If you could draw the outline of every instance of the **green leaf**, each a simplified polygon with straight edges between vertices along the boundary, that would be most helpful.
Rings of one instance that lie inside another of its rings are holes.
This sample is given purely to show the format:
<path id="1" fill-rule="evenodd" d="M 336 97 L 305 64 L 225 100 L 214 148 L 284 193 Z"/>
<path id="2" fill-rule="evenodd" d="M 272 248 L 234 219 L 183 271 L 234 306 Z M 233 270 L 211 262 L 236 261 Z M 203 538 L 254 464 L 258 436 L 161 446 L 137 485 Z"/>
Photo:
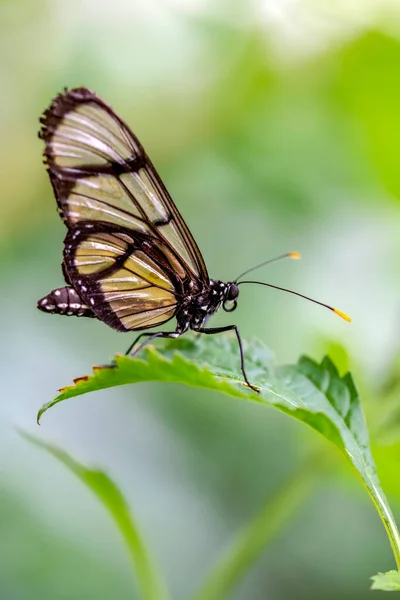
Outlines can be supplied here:
<path id="1" fill-rule="evenodd" d="M 400 128 L 400 114 L 398 109 L 400 100 L 400 81 L 398 75 L 398 68 L 400 57 L 400 44 L 397 38 L 377 32 L 369 31 L 345 48 L 340 57 L 340 68 L 337 69 L 339 97 L 352 114 L 352 124 L 360 125 L 363 136 L 362 141 L 386 188 L 399 199 L 400 195 L 400 177 L 397 158 L 400 151 L 400 137 L 394 133 Z"/>
<path id="2" fill-rule="evenodd" d="M 96 496 L 105 507 L 113 518 L 123 537 L 128 547 L 136 574 L 141 598 L 145 600 L 166 600 L 167 596 L 165 588 L 151 559 L 138 528 L 131 515 L 125 499 L 120 491 L 111 479 L 101 471 L 90 469 L 82 465 L 62 450 L 26 432 L 19 430 L 21 436 L 38 447 L 48 452 L 60 461 L 84 483 Z"/>
<path id="3" fill-rule="evenodd" d="M 388 591 L 400 591 L 400 571 L 391 570 L 391 571 L 384 573 L 379 573 L 371 578 L 373 582 L 371 589 L 375 590 Z"/>
<path id="4" fill-rule="evenodd" d="M 120 385 L 142 382 L 156 381 L 182 383 L 191 386 L 217 390 L 238 397 L 248 397 L 249 391 L 244 387 L 242 375 L 238 371 L 237 357 L 238 351 L 236 338 L 229 336 L 217 336 L 212 339 L 205 336 L 196 337 L 188 335 L 178 340 L 166 340 L 161 353 L 150 347 L 142 352 L 141 357 L 133 359 L 124 355 L 116 355 L 114 365 L 94 367 L 92 376 L 85 376 L 76 378 L 73 385 L 61 388 L 61 394 L 40 409 L 37 417 L 39 421 L 44 412 L 59 402 L 89 392 Z M 267 366 L 271 361 L 271 353 L 263 346 L 257 342 L 252 348 L 247 363 L 247 367 L 253 376 L 254 383 L 267 386 L 265 378 Z M 260 399 L 258 394 L 252 392 L 251 397 L 256 401 Z M 196 361 L 199 366 L 191 361 Z M 211 364 L 213 373 L 210 369 Z"/>
<path id="5" fill-rule="evenodd" d="M 303 356 L 295 366 L 274 367 L 270 351 L 259 342 L 244 345 L 247 372 L 251 382 L 259 387 L 260 393 L 253 392 L 244 385 L 240 371 L 236 338 L 229 336 L 202 336 L 188 335 L 178 340 L 169 340 L 158 350 L 151 348 L 144 352 L 141 359 L 117 356 L 114 367 L 96 367 L 92 376 L 75 380 L 75 385 L 62 389 L 60 396 L 40 409 L 38 418 L 53 405 L 68 398 L 103 388 L 130 383 L 149 381 L 178 382 L 186 385 L 216 390 L 241 399 L 275 407 L 312 427 L 335 445 L 354 466 L 371 497 L 387 531 L 398 567 L 400 568 L 400 537 L 388 503 L 381 488 L 370 449 L 368 433 L 358 394 L 350 373 L 341 377 L 332 361 L 327 356 L 320 364 Z"/>

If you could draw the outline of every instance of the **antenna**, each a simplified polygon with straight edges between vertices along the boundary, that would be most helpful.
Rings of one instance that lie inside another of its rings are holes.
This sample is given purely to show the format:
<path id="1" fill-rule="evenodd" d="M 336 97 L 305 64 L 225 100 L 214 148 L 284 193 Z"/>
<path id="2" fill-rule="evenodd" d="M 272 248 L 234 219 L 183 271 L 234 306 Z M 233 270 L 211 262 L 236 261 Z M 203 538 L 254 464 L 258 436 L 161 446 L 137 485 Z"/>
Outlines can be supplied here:
<path id="1" fill-rule="evenodd" d="M 245 280 L 247 281 L 241 281 L 236 285 L 247 284 L 257 284 L 262 285 L 273 288 L 278 290 L 283 291 L 296 295 L 312 302 L 322 306 L 330 310 L 339 316 L 346 321 L 351 322 L 351 318 L 343 312 L 333 307 L 321 302 L 306 296 L 298 292 L 288 289 L 277 286 L 263 282 L 255 281 L 251 281 Z M 284 256 L 290 256 L 289 254 Z"/>
<path id="2" fill-rule="evenodd" d="M 235 283 L 237 283 L 239 279 L 250 272 L 251 272 L 265 265 L 285 258 L 300 259 L 301 255 L 297 252 L 290 252 L 279 256 L 272 259 L 267 260 L 255 266 L 248 269 L 242 273 L 236 278 Z"/>

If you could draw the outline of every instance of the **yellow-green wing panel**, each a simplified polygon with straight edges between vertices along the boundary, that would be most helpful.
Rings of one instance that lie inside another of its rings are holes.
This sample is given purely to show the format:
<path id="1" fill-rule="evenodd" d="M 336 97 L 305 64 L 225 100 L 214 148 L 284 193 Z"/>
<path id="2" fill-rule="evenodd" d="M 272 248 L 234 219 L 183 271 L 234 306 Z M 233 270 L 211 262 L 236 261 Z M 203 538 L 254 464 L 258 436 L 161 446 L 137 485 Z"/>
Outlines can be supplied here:
<path id="1" fill-rule="evenodd" d="M 135 250 L 135 240 L 117 231 L 88 231 L 83 228 L 79 235 L 69 234 L 66 241 L 66 268 L 69 278 L 81 297 L 99 318 L 114 328 L 124 331 L 154 326 L 171 318 L 175 313 L 178 302 L 175 288 L 166 271 L 154 260 L 139 248 Z"/>

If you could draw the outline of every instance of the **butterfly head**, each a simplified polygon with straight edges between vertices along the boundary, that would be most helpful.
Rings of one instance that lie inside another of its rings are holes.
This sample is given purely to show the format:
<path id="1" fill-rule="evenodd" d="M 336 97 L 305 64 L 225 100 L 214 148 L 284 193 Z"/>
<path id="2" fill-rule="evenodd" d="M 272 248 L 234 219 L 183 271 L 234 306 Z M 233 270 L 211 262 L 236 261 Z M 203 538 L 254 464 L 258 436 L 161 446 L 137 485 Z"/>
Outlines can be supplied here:
<path id="1" fill-rule="evenodd" d="M 235 310 L 237 306 L 237 300 L 239 293 L 239 286 L 234 282 L 226 284 L 226 287 L 224 291 L 223 308 L 226 312 L 231 312 Z"/>

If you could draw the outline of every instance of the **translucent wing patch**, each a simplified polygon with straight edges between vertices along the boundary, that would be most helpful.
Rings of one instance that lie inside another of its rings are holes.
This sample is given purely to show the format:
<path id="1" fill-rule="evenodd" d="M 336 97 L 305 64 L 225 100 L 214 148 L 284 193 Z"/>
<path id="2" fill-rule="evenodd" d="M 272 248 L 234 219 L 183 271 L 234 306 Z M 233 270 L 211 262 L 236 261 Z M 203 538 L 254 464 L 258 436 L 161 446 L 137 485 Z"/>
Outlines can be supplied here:
<path id="1" fill-rule="evenodd" d="M 165 322 L 174 316 L 177 308 L 176 286 L 168 275 L 168 270 L 160 265 L 157 247 L 148 253 L 143 252 L 140 243 L 117 230 L 111 231 L 92 231 L 90 227 L 84 225 L 82 230 L 71 231 L 67 236 L 65 242 L 65 267 L 69 278 L 80 296 L 87 304 L 97 317 L 119 331 L 128 331 L 137 329 L 150 328 Z"/>
<path id="2" fill-rule="evenodd" d="M 82 222 L 104 222 L 158 238 L 177 258 L 189 276 L 208 282 L 207 270 L 198 247 L 185 223 L 137 138 L 108 105 L 92 92 L 84 88 L 77 88 L 58 95 L 41 120 L 43 126 L 40 134 L 46 143 L 45 156 L 49 173 L 63 220 L 69 228 L 74 228 Z"/>

